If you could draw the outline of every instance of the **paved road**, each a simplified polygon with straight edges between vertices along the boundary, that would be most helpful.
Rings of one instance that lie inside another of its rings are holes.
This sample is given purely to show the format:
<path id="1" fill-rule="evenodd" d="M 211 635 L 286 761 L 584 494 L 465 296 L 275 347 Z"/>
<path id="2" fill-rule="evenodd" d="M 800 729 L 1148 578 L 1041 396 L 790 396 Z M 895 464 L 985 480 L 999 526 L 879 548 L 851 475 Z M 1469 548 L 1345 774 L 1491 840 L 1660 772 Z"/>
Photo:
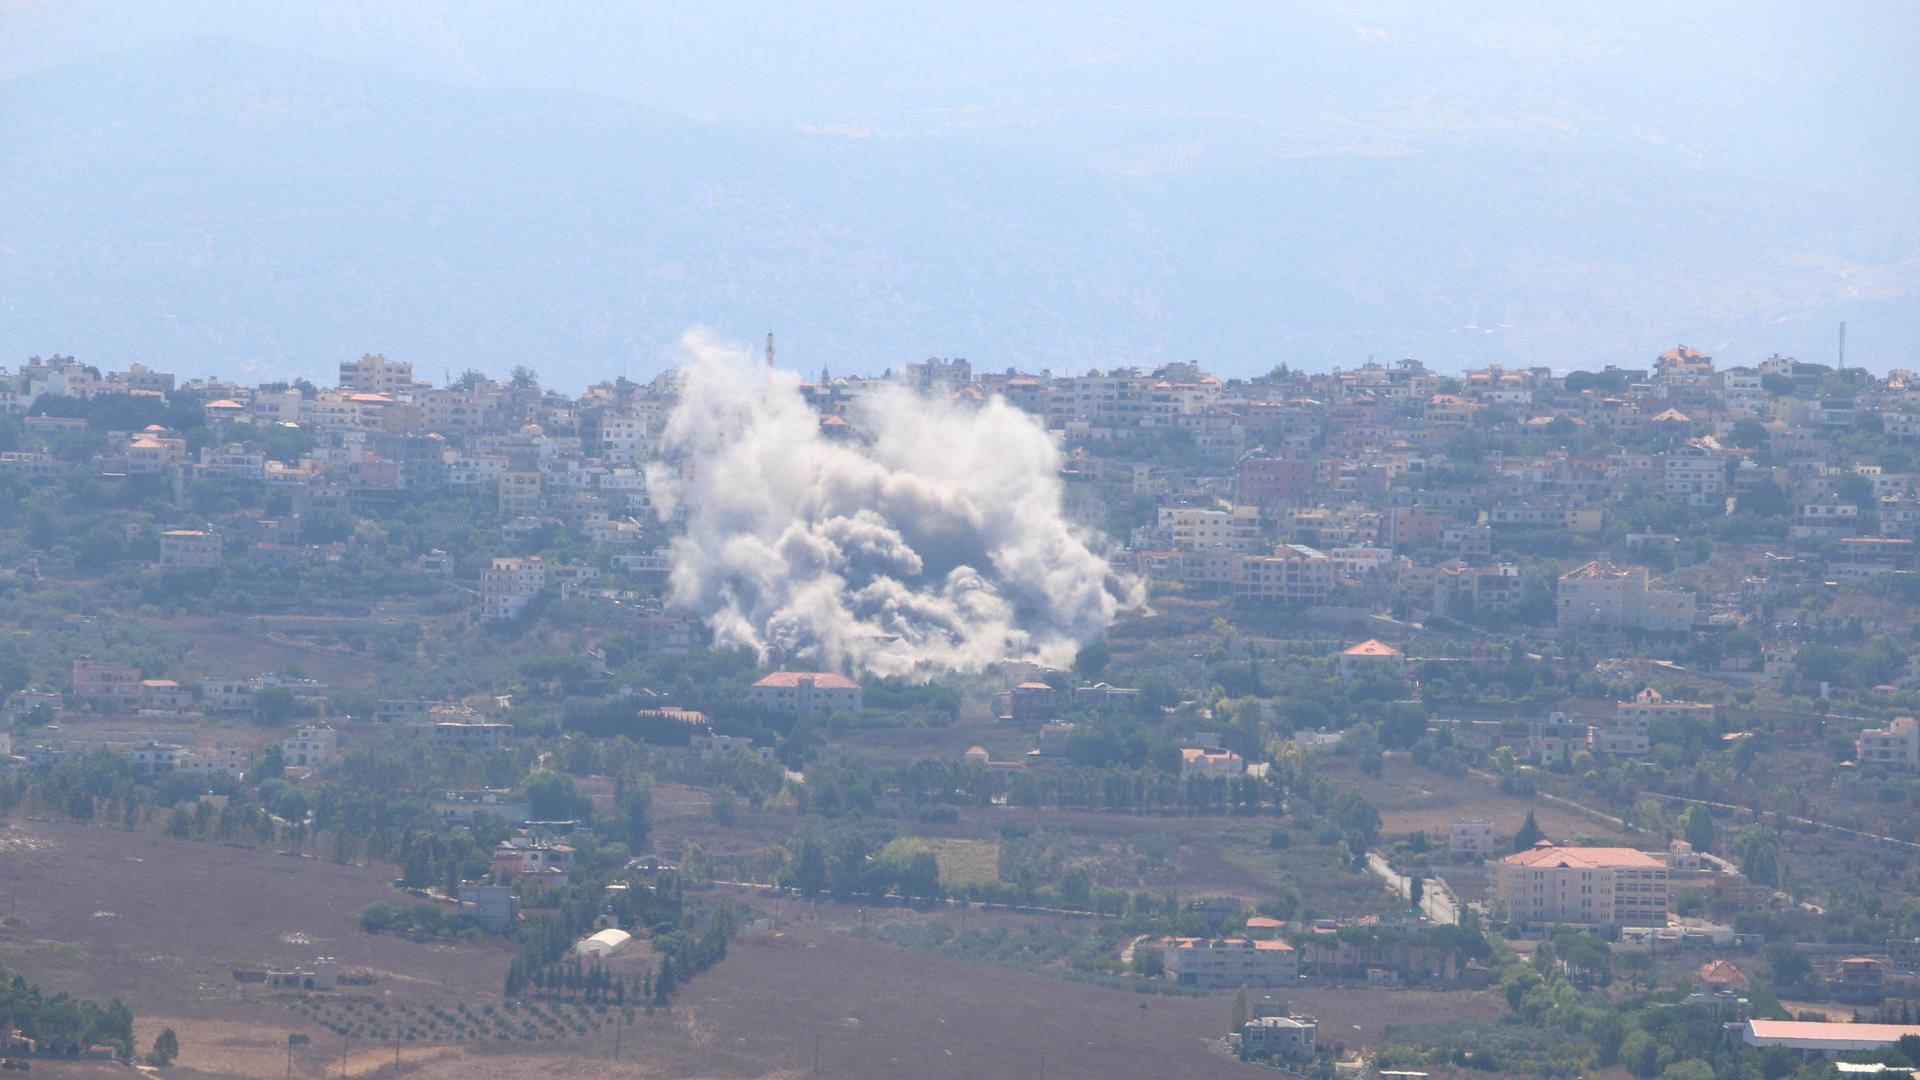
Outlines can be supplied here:
<path id="1" fill-rule="evenodd" d="M 1426 877 L 1421 904 L 1422 914 L 1437 924 L 1457 924 L 1459 920 L 1459 902 L 1442 878 Z M 1396 895 L 1405 898 L 1410 895 L 1411 879 L 1394 871 L 1384 858 L 1376 852 L 1368 852 L 1367 857 L 1368 869 L 1383 880 Z"/>

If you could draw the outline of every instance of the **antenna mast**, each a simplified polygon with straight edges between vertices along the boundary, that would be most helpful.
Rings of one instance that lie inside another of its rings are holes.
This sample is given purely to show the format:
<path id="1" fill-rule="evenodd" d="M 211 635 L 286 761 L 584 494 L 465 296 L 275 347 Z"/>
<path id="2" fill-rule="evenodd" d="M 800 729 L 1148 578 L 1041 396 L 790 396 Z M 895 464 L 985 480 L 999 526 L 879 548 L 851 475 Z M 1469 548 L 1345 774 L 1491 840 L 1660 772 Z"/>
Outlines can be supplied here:
<path id="1" fill-rule="evenodd" d="M 766 366 L 770 369 L 774 368 L 775 349 L 772 331 L 769 331 L 766 338 L 765 351 Z"/>
<path id="2" fill-rule="evenodd" d="M 1847 324 L 1844 320 L 1839 323 L 1838 338 L 1838 358 L 1837 369 L 1845 370 L 1845 351 L 1847 331 Z"/>

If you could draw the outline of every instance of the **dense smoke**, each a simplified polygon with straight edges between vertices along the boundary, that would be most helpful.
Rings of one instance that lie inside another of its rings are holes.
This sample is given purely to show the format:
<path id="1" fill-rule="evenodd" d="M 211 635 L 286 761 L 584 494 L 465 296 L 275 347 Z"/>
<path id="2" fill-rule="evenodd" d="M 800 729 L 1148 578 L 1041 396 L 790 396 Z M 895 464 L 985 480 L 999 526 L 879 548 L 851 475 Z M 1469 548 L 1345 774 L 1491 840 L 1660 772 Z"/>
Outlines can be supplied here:
<path id="1" fill-rule="evenodd" d="M 862 403 L 852 419 L 858 438 L 829 438 L 800 392 L 797 376 L 770 370 L 696 332 L 682 340 L 694 360 L 665 429 L 664 452 L 676 465 L 648 469 L 651 496 L 663 516 L 684 507 L 688 531 L 670 547 L 672 602 L 703 617 L 722 646 L 750 646 L 766 657 L 807 656 L 824 667 L 897 675 L 924 668 L 973 669 L 1014 657 L 1064 665 L 1078 646 L 1099 636 L 1137 595 L 1137 583 L 1116 575 L 1062 514 L 1058 451 L 1040 424 L 999 399 L 975 408 L 889 386 Z"/>

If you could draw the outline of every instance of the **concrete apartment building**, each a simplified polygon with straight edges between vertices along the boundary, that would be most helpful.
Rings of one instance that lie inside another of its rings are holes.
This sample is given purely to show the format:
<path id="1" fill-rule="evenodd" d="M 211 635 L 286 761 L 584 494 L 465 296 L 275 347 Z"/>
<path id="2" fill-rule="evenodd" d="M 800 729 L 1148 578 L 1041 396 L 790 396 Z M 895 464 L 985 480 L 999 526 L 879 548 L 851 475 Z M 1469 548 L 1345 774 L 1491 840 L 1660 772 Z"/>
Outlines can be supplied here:
<path id="1" fill-rule="evenodd" d="M 1286 544 L 1277 546 L 1271 555 L 1252 555 L 1241 558 L 1231 584 L 1231 594 L 1236 602 L 1290 606 L 1304 606 L 1324 602 L 1331 594 L 1336 582 L 1336 568 L 1333 560 L 1318 550 L 1297 544 Z"/>
<path id="2" fill-rule="evenodd" d="M 1243 938 L 1174 938 L 1164 947 L 1164 975 L 1178 985 L 1207 988 L 1260 987 L 1285 987 L 1294 984 L 1299 976 L 1296 950 L 1286 942 Z"/>
<path id="3" fill-rule="evenodd" d="M 498 481 L 498 504 L 501 515 L 507 518 L 535 514 L 540 510 L 542 489 L 541 475 L 537 472 L 523 471 L 508 471 L 501 474 Z"/>
<path id="4" fill-rule="evenodd" d="M 450 752 L 492 752 L 502 748 L 513 734 L 514 728 L 511 724 L 455 721 L 435 723 L 433 733 L 434 746 L 437 751 Z"/>
<path id="5" fill-rule="evenodd" d="M 1158 527 L 1169 536 L 1174 547 L 1183 550 L 1217 547 L 1240 553 L 1251 553 L 1261 545 L 1261 514 L 1256 506 L 1247 505 L 1227 508 L 1173 507 L 1161 508 L 1158 514 Z"/>
<path id="6" fill-rule="evenodd" d="M 223 548 L 221 535 L 201 530 L 170 530 L 162 533 L 159 539 L 159 569 L 164 574 L 216 570 L 220 568 Z"/>
<path id="7" fill-rule="evenodd" d="M 337 730 L 324 725 L 308 725 L 296 729 L 294 733 L 282 741 L 282 752 L 285 765 L 312 769 L 323 767 L 336 759 L 339 751 L 339 736 Z"/>
<path id="8" fill-rule="evenodd" d="M 1493 900 L 1508 920 L 1520 924 L 1565 924 L 1595 926 L 1665 926 L 1668 912 L 1669 868 L 1666 859 L 1628 847 L 1562 847 L 1543 841 L 1526 851 L 1516 853 L 1491 864 Z"/>
<path id="9" fill-rule="evenodd" d="M 1621 755 L 1644 755 L 1650 751 L 1650 725 L 1654 720 L 1696 718 L 1711 724 L 1715 715 L 1715 705 L 1705 703 L 1667 700 L 1655 689 L 1648 687 L 1640 691 L 1632 700 L 1617 703 L 1614 714 L 1593 727 L 1591 741 L 1594 752 Z"/>
<path id="10" fill-rule="evenodd" d="M 498 557 L 493 559 L 490 567 L 482 571 L 480 586 L 483 618 L 490 620 L 514 619 L 546 586 L 546 566 L 539 557 Z"/>
<path id="11" fill-rule="evenodd" d="M 1603 630 L 1678 633 L 1689 631 L 1695 620 L 1696 599 L 1691 592 L 1653 589 L 1646 567 L 1619 567 L 1605 560 L 1594 560 L 1561 576 L 1558 583 L 1556 625 L 1562 631 Z"/>
<path id="12" fill-rule="evenodd" d="M 390 361 L 382 355 L 366 354 L 356 361 L 344 361 L 339 365 L 338 384 L 340 389 L 361 393 L 397 395 L 410 392 L 415 388 L 411 363 Z"/>
<path id="13" fill-rule="evenodd" d="M 1317 1021 L 1309 1016 L 1270 1015 L 1250 1019 L 1238 1036 L 1240 1046 L 1251 1053 L 1264 1054 L 1282 1058 L 1311 1058 L 1315 1052 L 1317 1033 Z"/>
<path id="14" fill-rule="evenodd" d="M 1497 564 L 1483 567 L 1441 566 L 1435 572 L 1432 610 L 1436 614 L 1458 617 L 1473 615 L 1505 615 L 1516 611 L 1524 597 L 1525 581 L 1515 564 Z"/>
<path id="15" fill-rule="evenodd" d="M 1494 824 L 1482 819 L 1452 821 L 1449 832 L 1448 850 L 1450 854 L 1484 857 L 1495 853 L 1501 846 Z"/>
<path id="16" fill-rule="evenodd" d="M 805 716 L 818 716 L 830 713 L 847 716 L 857 715 L 862 707 L 862 691 L 858 683 L 842 675 L 825 672 L 773 672 L 756 682 L 751 689 L 751 699 L 757 705 L 771 710 Z"/>
<path id="17" fill-rule="evenodd" d="M 1899 717 L 1890 722 L 1886 728 L 1863 729 L 1856 740 L 1856 760 L 1860 764 L 1912 770 L 1920 767 L 1920 722 L 1913 717 Z"/>
<path id="18" fill-rule="evenodd" d="M 81 656 L 72 663 L 73 696 L 84 701 L 131 707 L 138 704 L 144 693 L 140 670 L 134 667 L 98 664 L 89 656 Z"/>
<path id="19" fill-rule="evenodd" d="M 1527 760 L 1538 765 L 1549 765 L 1591 747 L 1591 726 L 1584 720 L 1570 717 L 1563 712 L 1554 711 L 1544 719 L 1530 721 L 1528 739 L 1526 744 Z"/>

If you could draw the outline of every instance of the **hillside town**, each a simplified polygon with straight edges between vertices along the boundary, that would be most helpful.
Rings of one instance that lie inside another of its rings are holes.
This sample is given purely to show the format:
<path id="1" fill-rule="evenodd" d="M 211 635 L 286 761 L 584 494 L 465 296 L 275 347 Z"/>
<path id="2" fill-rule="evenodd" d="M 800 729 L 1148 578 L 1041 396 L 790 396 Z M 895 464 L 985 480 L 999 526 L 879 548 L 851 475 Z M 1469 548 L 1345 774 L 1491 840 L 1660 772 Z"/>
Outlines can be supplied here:
<path id="1" fill-rule="evenodd" d="M 878 671 L 784 613 L 748 630 L 680 565 L 696 506 L 661 490 L 705 468 L 674 443 L 687 372 L 558 392 L 527 368 L 435 384 L 377 353 L 339 363 L 336 385 L 258 384 L 37 356 L 0 376 L 0 683 L 0 813 L 27 820 L 393 868 L 392 884 L 323 955 L 249 937 L 234 970 L 345 1036 L 379 1037 L 332 1005 L 376 975 L 351 940 L 428 940 L 497 959 L 497 1001 L 650 1015 L 730 965 L 728 943 L 817 933 L 1207 1006 L 1219 1055 L 1315 1075 L 1569 1075 L 1616 1066 L 1637 1077 L 1829 1075 L 1833 1062 L 1920 1070 L 1920 642 L 1911 613 L 1920 601 L 1920 382 L 1778 356 L 1727 361 L 1681 345 L 1632 368 L 1433 371 L 1414 359 L 1223 380 L 1188 362 L 1055 376 L 932 358 L 874 377 L 778 372 L 771 335 L 750 370 L 799 404 L 823 453 L 882 454 L 898 393 L 943 419 L 1010 415 L 1051 447 L 1057 501 L 1123 596 L 1106 628 L 1061 656 L 1010 647 L 986 663 Z M 100 1029 L 70 1049 L 127 1057 L 132 1037 Z M 1370 1028 L 1357 1020 L 1416 997 L 1430 1009 Z M 46 1034 L 9 1029 L 23 1061 Z"/>

